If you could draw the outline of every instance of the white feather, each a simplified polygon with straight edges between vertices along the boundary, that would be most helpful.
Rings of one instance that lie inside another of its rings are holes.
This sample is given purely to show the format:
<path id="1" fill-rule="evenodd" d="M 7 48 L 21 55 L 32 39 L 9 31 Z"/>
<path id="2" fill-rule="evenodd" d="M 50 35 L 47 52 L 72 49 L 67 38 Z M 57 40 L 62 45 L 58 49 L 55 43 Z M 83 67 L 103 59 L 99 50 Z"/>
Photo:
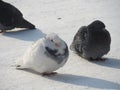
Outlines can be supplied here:
<path id="1" fill-rule="evenodd" d="M 29 68 L 41 73 L 47 72 L 51 72 L 56 70 L 65 64 L 66 60 L 67 59 L 63 60 L 63 62 L 59 64 L 50 58 L 46 56 L 45 52 L 46 52 L 45 46 L 46 48 L 46 46 L 51 48 L 54 49 L 58 48 L 59 52 L 60 53 L 64 53 L 63 47 L 64 48 L 66 47 L 65 44 L 57 35 L 53 34 L 50 34 L 48 35 L 44 38 L 41 39 L 37 41 L 30 47 L 28 49 L 25 53 L 22 58 L 22 60 L 17 62 L 18 66 L 20 64 L 21 67 L 19 68 Z M 54 45 L 53 46 L 50 40 L 50 39 L 52 39 L 60 42 L 57 43 L 60 43 L 60 47 L 59 48 Z"/>

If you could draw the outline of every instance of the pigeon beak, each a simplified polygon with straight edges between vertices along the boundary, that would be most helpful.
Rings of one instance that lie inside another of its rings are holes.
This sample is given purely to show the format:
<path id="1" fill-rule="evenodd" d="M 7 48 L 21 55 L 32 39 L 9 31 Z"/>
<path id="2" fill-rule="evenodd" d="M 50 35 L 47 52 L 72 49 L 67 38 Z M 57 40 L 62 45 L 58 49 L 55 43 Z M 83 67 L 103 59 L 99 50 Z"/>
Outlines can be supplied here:
<path id="1" fill-rule="evenodd" d="M 59 43 L 55 43 L 56 48 L 57 47 L 60 47 L 60 44 Z"/>

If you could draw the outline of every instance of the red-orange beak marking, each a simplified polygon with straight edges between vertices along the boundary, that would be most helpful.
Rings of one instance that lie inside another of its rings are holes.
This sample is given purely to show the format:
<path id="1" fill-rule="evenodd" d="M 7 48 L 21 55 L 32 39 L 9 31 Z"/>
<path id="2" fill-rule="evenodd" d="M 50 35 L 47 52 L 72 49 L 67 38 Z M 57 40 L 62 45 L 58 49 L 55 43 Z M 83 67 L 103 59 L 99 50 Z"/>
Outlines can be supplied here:
<path id="1" fill-rule="evenodd" d="M 55 46 L 60 47 L 59 43 L 55 43 Z"/>

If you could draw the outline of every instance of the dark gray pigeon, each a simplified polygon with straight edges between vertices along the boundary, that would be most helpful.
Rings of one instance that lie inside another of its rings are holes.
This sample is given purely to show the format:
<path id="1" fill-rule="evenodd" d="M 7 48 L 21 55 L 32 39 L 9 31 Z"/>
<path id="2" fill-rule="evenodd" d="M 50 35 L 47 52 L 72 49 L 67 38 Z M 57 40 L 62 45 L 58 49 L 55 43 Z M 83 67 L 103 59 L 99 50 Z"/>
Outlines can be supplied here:
<path id="1" fill-rule="evenodd" d="M 95 21 L 90 24 L 91 25 L 86 26 L 82 26 L 78 31 L 74 37 L 73 41 L 70 47 L 70 49 L 76 52 L 77 54 L 86 59 L 93 60 L 106 60 L 102 58 L 101 57 L 106 54 L 110 51 L 110 47 L 111 39 L 109 32 L 105 29 L 105 24 L 102 22 L 98 20 Z"/>
<path id="2" fill-rule="evenodd" d="M 16 28 L 22 28 L 35 29 L 35 26 L 23 18 L 23 14 L 15 7 L 12 5 L 1 0 L 0 1 L 0 28 L 1 32 L 5 32 L 6 30 L 10 30 Z"/>

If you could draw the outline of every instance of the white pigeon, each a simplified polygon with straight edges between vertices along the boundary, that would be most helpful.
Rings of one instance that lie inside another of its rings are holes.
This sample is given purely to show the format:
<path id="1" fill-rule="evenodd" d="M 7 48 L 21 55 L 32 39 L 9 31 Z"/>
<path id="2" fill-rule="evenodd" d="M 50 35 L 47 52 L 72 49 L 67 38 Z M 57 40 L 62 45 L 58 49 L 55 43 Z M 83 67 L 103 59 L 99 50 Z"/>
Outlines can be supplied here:
<path id="1" fill-rule="evenodd" d="M 16 62 L 17 68 L 22 69 L 26 68 L 29 69 L 33 70 L 42 74 L 43 75 L 51 75 L 56 73 L 52 72 L 58 69 L 63 66 L 66 62 L 68 58 L 69 54 L 68 47 L 66 43 L 61 39 L 60 38 L 57 34 L 53 33 L 52 33 L 50 34 L 49 34 L 37 41 L 30 47 L 28 49 L 23 56 L 21 60 L 19 60 Z"/>

